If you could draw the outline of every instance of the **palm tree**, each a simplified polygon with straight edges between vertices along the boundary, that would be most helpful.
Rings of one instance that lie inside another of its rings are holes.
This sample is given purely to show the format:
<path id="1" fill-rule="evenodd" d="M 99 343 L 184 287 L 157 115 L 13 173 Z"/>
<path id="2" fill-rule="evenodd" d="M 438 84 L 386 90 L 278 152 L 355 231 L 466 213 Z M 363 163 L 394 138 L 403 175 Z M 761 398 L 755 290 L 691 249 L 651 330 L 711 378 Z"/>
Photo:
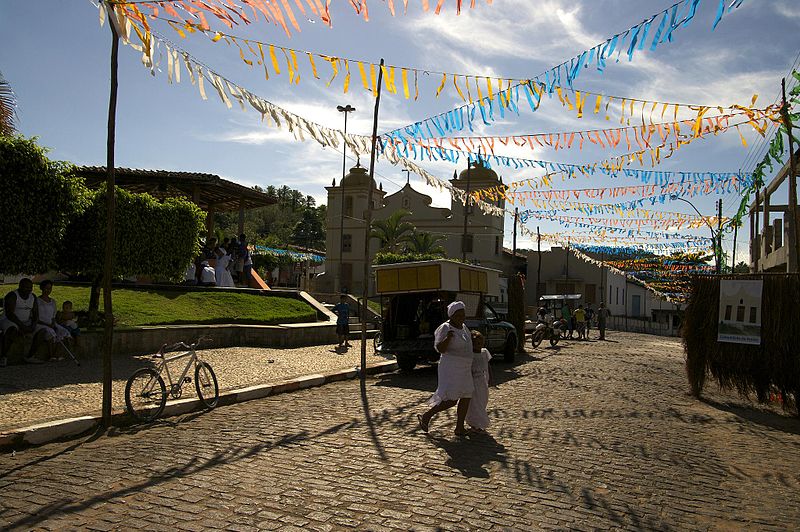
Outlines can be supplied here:
<path id="1" fill-rule="evenodd" d="M 0 135 L 13 135 L 16 131 L 15 125 L 16 117 L 16 97 L 9 83 L 3 77 L 0 72 Z"/>
<path id="2" fill-rule="evenodd" d="M 370 233 L 370 237 L 379 239 L 381 243 L 381 250 L 385 250 L 391 252 L 398 252 L 402 244 L 406 242 L 415 229 L 412 223 L 402 220 L 411 213 L 408 210 L 400 209 L 391 214 L 386 220 L 375 220 L 372 224 Z"/>
<path id="3" fill-rule="evenodd" d="M 445 250 L 439 243 L 445 240 L 443 236 L 425 232 L 417 232 L 415 229 L 412 234 L 408 237 L 406 244 L 407 251 L 420 254 L 445 255 Z"/>

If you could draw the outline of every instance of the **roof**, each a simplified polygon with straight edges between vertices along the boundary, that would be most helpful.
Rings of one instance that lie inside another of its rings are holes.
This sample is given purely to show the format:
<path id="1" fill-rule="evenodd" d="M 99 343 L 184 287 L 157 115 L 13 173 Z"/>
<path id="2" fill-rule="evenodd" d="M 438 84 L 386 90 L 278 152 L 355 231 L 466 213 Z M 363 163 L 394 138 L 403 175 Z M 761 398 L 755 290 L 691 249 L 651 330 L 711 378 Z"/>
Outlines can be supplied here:
<path id="1" fill-rule="evenodd" d="M 208 211 L 212 207 L 217 212 L 238 211 L 242 202 L 245 210 L 275 204 L 277 201 L 264 193 L 231 181 L 226 180 L 215 174 L 159 170 L 116 168 L 115 181 L 117 185 L 132 192 L 150 194 L 159 199 L 170 197 L 184 197 L 194 202 L 202 209 Z M 98 187 L 106 181 L 106 166 L 78 166 L 75 175 L 85 178 L 89 187 Z"/>

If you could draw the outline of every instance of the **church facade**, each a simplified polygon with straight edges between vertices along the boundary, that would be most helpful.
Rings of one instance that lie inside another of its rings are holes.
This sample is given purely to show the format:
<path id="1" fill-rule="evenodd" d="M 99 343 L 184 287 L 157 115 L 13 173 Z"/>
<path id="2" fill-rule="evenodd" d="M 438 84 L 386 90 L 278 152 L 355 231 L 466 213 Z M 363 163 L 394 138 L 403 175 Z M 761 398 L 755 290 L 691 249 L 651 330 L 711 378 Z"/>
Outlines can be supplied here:
<path id="1" fill-rule="evenodd" d="M 388 195 L 370 179 L 367 170 L 357 165 L 351 169 L 337 187 L 335 181 L 327 190 L 327 228 L 325 273 L 315 278 L 315 290 L 319 292 L 342 292 L 361 294 L 363 289 L 364 258 L 365 244 L 368 234 L 365 218 L 370 186 L 373 190 L 373 220 L 384 220 L 400 209 L 411 212 L 404 220 L 413 224 L 417 230 L 443 237 L 440 245 L 445 248 L 447 258 L 462 258 L 479 265 L 500 270 L 506 275 L 511 269 L 511 256 L 503 251 L 504 216 L 488 214 L 472 207 L 466 217 L 464 203 L 452 197 L 450 209 L 431 206 L 432 198 L 416 190 L 407 183 L 401 190 Z M 451 180 L 453 186 L 462 190 L 475 190 L 500 185 L 501 181 L 493 170 L 486 168 L 478 163 Z M 368 266 L 380 248 L 380 241 L 371 238 Z M 500 199 L 494 204 L 504 209 L 504 200 Z M 371 285 L 369 293 L 374 293 L 374 285 Z M 467 230 L 465 235 L 465 217 Z"/>

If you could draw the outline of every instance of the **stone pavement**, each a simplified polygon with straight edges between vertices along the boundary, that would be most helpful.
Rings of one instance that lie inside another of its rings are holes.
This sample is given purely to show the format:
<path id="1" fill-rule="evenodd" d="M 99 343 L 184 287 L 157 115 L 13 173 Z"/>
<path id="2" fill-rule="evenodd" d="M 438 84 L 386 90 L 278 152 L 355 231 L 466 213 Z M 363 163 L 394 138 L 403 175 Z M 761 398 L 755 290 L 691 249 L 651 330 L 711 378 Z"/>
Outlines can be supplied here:
<path id="1" fill-rule="evenodd" d="M 102 360 L 98 357 L 81 357 L 81 366 L 76 366 L 70 359 L 39 365 L 23 365 L 0 368 L 0 432 L 44 422 L 88 415 L 99 416 L 102 393 Z M 352 341 L 349 350 L 337 349 L 335 345 L 325 345 L 286 349 L 246 347 L 207 349 L 198 351 L 200 357 L 211 364 L 217 376 L 221 392 L 254 385 L 265 384 L 306 375 L 353 368 L 360 365 L 360 341 Z M 154 360 L 149 356 L 134 357 L 127 355 L 116 355 L 113 361 L 112 407 L 115 414 L 125 411 L 124 394 L 125 384 L 129 376 L 139 368 L 151 364 Z M 376 355 L 369 339 L 367 352 L 369 364 L 385 361 L 385 357 Z M 187 361 L 183 360 L 170 367 L 170 372 L 181 371 Z M 184 396 L 195 396 L 194 385 L 184 387 Z"/>
<path id="2" fill-rule="evenodd" d="M 512 364 L 493 364 L 497 386 L 490 391 L 491 435 L 458 440 L 453 435 L 453 414 L 435 418 L 429 436 L 418 432 L 416 418 L 436 385 L 434 368 L 419 368 L 409 375 L 387 374 L 369 378 L 363 389 L 353 380 L 167 420 L 151 425 L 0 455 L 0 527 L 14 529 L 60 528 L 119 529 L 340 530 L 596 529 L 679 530 L 796 529 L 800 519 L 800 421 L 768 406 L 757 406 L 728 393 L 709 391 L 702 402 L 688 396 L 681 348 L 678 340 L 615 332 L 609 342 L 568 342 L 555 349 L 538 349 Z"/>

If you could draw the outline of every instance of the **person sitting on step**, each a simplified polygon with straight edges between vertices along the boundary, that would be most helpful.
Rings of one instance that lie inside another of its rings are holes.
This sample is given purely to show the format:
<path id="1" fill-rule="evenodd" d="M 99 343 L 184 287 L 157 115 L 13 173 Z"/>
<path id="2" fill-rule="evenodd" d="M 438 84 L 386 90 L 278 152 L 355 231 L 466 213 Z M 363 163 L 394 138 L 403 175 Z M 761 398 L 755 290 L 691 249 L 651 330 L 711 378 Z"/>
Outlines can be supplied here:
<path id="1" fill-rule="evenodd" d="M 33 284 L 30 278 L 24 278 L 19 281 L 18 289 L 7 294 L 4 298 L 4 314 L 0 321 L 0 332 L 2 332 L 2 351 L 0 355 L 0 366 L 5 366 L 8 362 L 9 351 L 14 343 L 19 339 L 25 336 L 32 336 L 33 340 L 30 350 L 24 361 L 28 363 L 40 363 L 44 362 L 35 357 L 36 350 L 41 342 L 37 341 L 42 337 L 41 330 L 37 331 L 38 319 L 37 297 L 33 293 Z"/>

